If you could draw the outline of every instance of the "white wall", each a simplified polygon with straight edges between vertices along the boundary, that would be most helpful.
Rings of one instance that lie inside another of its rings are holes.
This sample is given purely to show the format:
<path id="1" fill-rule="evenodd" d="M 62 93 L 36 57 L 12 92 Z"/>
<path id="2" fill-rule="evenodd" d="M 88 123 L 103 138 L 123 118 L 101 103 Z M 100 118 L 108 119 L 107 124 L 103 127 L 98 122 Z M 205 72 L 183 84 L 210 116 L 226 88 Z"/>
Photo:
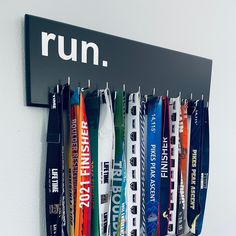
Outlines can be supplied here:
<path id="1" fill-rule="evenodd" d="M 211 130 L 211 166 L 210 185 L 203 236 L 231 236 L 234 224 L 236 207 L 234 203 L 236 191 L 234 187 L 236 158 L 234 153 L 236 129 L 234 125 L 236 116 L 234 94 L 236 87 L 236 74 L 235 69 L 236 65 L 236 34 L 235 30 L 236 16 L 235 12 L 236 6 L 235 0 L 184 0 L 178 1 L 162 0 L 153 0 L 147 1 L 131 0 L 107 1 L 109 0 L 91 1 L 72 0 L 68 1 L 32 1 L 28 0 L 16 1 L 9 0 L 5 1 L 1 0 L 0 7 L 0 74 L 1 78 L 0 93 L 0 141 L 1 145 L 0 154 L 0 235 L 35 236 L 45 236 L 44 213 L 44 197 L 43 193 L 45 160 L 45 137 L 47 122 L 47 110 L 38 108 L 30 108 L 25 106 L 24 48 L 23 37 L 23 15 L 28 13 L 77 25 L 148 43 L 214 59 L 210 108 Z"/>

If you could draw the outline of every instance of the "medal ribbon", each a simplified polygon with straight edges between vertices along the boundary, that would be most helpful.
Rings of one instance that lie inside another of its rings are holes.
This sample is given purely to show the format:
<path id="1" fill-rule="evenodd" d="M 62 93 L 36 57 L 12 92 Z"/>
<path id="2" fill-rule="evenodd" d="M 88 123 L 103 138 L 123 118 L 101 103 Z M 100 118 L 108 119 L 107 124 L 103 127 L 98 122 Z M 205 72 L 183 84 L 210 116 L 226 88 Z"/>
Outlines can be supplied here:
<path id="1" fill-rule="evenodd" d="M 121 91 L 116 92 L 116 97 L 114 102 L 115 104 L 114 114 L 115 132 L 115 158 L 113 178 L 112 198 L 111 213 L 111 235 L 120 235 L 120 226 L 118 231 L 118 227 L 119 221 L 121 224 L 121 216 L 120 211 L 122 208 L 122 189 L 124 170 L 123 168 L 125 168 L 124 161 L 124 152 L 125 118 L 125 106 L 124 108 L 125 102 L 124 103 L 125 98 L 125 94 Z"/>
<path id="2" fill-rule="evenodd" d="M 141 235 L 146 235 L 146 216 L 145 218 L 146 206 L 145 198 L 146 192 L 146 167 L 146 150 L 147 130 L 146 103 L 147 102 L 143 101 L 141 103 L 140 123 L 140 127 L 141 133 L 140 131 L 141 141 L 141 231 Z"/>
<path id="3" fill-rule="evenodd" d="M 62 228 L 62 235 L 64 236 L 68 236 L 68 227 L 67 223 L 68 219 L 67 210 L 68 210 L 67 203 L 68 205 L 67 197 L 69 192 L 67 188 L 67 183 L 68 178 L 66 170 L 66 163 L 68 163 L 68 145 L 69 129 L 68 125 L 69 121 L 69 106 L 70 88 L 68 84 L 62 86 L 60 93 L 60 117 L 61 139 L 61 158 L 62 180 L 61 182 L 62 186 L 61 200 Z"/>
<path id="4" fill-rule="evenodd" d="M 78 170 L 77 175 L 78 173 L 77 184 L 76 208 L 75 227 L 75 236 L 82 236 L 86 235 L 90 236 L 91 218 L 91 210 L 92 188 L 91 179 L 92 175 L 91 162 L 90 145 L 89 136 L 88 123 L 85 108 L 83 93 L 80 91 L 80 108 L 79 113 L 78 136 L 79 140 L 78 151 Z"/>
<path id="5" fill-rule="evenodd" d="M 162 97 L 162 105 L 163 103 L 162 112 L 162 139 L 161 156 L 160 173 L 161 177 L 160 184 L 160 201 L 159 199 L 160 205 L 159 203 L 160 209 L 160 216 L 159 214 L 160 219 L 159 230 L 158 235 L 160 232 L 160 236 L 166 236 L 168 229 L 168 222 L 170 203 L 170 173 L 171 165 L 170 144 L 170 127 L 169 106 L 169 102 L 167 97 Z"/>
<path id="6" fill-rule="evenodd" d="M 188 200 L 188 213 L 187 211 L 188 219 L 188 224 L 191 230 L 193 230 L 192 227 L 197 217 L 200 212 L 199 195 L 200 188 L 201 170 L 201 162 L 202 156 L 201 152 L 202 142 L 202 131 L 204 116 L 203 112 L 204 106 L 204 102 L 201 100 L 197 100 L 199 101 L 189 103 L 189 111 L 191 115 L 191 127 L 190 146 L 189 161 L 189 165 Z"/>
<path id="7" fill-rule="evenodd" d="M 146 200 L 146 207 L 145 205 L 146 213 L 146 235 L 151 236 L 157 234 L 158 216 L 159 199 L 160 179 L 159 166 L 160 168 L 161 150 L 162 126 L 162 100 L 154 98 L 148 103 L 147 126 L 147 147 L 146 170 L 146 192 L 145 196 Z"/>
<path id="8" fill-rule="evenodd" d="M 140 146 L 140 117 L 141 103 L 140 92 L 130 94 L 128 102 L 127 128 L 126 142 L 127 152 L 127 184 L 126 188 L 127 192 L 127 235 L 131 236 L 132 235 L 140 235 L 140 224 L 141 202 L 141 176 L 140 172 L 141 168 L 140 165 L 141 161 Z"/>
<path id="9" fill-rule="evenodd" d="M 188 102 L 189 101 L 185 100 L 183 105 L 181 105 L 180 115 L 179 134 L 179 165 L 178 186 L 178 197 L 177 218 L 177 227 L 176 229 L 177 235 L 181 235 L 185 233 L 187 233 L 186 227 L 187 223 L 187 203 L 188 171 L 188 161 L 189 145 L 188 116 L 187 112 L 188 106 Z"/>
<path id="10" fill-rule="evenodd" d="M 93 175 L 92 182 L 92 210 L 91 235 L 94 236 L 99 236 L 99 204 L 98 189 L 99 185 L 98 178 L 98 127 L 99 123 L 100 105 L 100 100 L 98 95 L 98 91 L 95 91 L 91 93 L 87 93 L 86 98 L 85 96 L 86 112 L 88 120 L 89 130 L 90 142 L 90 146 L 92 161 L 92 177 Z"/>
<path id="11" fill-rule="evenodd" d="M 49 114 L 48 126 L 47 137 L 47 150 L 46 173 L 45 183 L 46 203 L 46 216 L 47 232 L 47 236 L 62 236 L 61 225 L 61 175 L 62 177 L 61 168 L 61 148 L 60 144 L 61 140 L 60 123 L 60 115 L 59 111 L 60 107 L 59 102 L 59 96 L 56 92 L 49 94 L 49 103 L 50 107 Z"/>
<path id="12" fill-rule="evenodd" d="M 199 235 L 201 234 L 205 209 L 207 193 L 208 186 L 209 170 L 209 120 L 208 107 L 204 107 L 204 118 L 202 142 L 202 155 L 201 174 L 200 194 L 200 209 L 201 211 L 196 223 L 196 234 Z"/>
<path id="13" fill-rule="evenodd" d="M 99 197 L 99 222 L 100 226 L 99 228 L 100 232 L 100 236 L 108 235 L 110 230 L 109 225 L 110 227 L 110 217 L 112 186 L 113 165 L 115 152 L 115 140 L 114 121 L 112 107 L 111 99 L 111 95 L 109 89 L 100 90 L 100 116 L 99 120 L 98 141 L 98 165 Z"/>
<path id="14" fill-rule="evenodd" d="M 171 151 L 171 191 L 170 206 L 169 219 L 168 234 L 173 235 L 175 235 L 176 231 L 177 210 L 178 188 L 178 175 L 179 153 L 179 130 L 180 108 L 180 97 L 176 97 L 178 98 L 170 98 L 169 106 L 170 108 L 170 129 Z"/>

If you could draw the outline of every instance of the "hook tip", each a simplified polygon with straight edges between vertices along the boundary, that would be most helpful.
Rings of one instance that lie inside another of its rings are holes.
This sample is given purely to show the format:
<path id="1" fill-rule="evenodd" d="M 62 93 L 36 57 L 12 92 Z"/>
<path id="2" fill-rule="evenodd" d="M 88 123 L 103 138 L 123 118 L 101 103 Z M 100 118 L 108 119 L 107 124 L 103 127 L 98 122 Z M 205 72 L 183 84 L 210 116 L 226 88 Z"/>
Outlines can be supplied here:
<path id="1" fill-rule="evenodd" d="M 167 97 L 169 97 L 169 92 L 168 88 L 166 93 Z"/>
<path id="2" fill-rule="evenodd" d="M 138 87 L 138 91 L 140 94 L 141 90 L 141 86 Z"/>
<path id="3" fill-rule="evenodd" d="M 126 86 L 127 85 L 123 84 L 123 91 L 126 91 Z"/>
<path id="4" fill-rule="evenodd" d="M 145 95 L 145 102 L 149 101 L 148 100 L 148 95 Z"/>
<path id="5" fill-rule="evenodd" d="M 59 85 L 58 83 L 56 87 L 57 93 L 59 93 Z"/>

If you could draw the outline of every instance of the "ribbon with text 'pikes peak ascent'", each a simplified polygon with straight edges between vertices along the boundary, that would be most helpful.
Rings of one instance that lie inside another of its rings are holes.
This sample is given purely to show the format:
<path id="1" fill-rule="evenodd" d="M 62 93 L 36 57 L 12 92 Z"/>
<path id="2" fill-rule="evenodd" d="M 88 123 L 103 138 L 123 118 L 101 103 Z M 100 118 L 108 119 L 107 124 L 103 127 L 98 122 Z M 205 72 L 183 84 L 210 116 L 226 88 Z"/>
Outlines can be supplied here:
<path id="1" fill-rule="evenodd" d="M 200 213 L 197 219 L 195 229 L 196 227 L 196 235 L 200 235 L 202 230 L 203 221 L 205 209 L 207 193 L 208 186 L 209 170 L 209 120 L 208 107 L 204 107 L 204 120 L 202 138 L 202 155 L 201 174 L 200 194 L 199 198 L 200 208 Z"/>
<path id="2" fill-rule="evenodd" d="M 146 207 L 145 205 L 146 215 L 145 219 L 146 225 L 146 235 L 150 236 L 157 235 L 158 221 L 158 215 L 160 188 L 160 176 L 159 169 L 161 161 L 161 155 L 162 133 L 162 99 L 154 98 L 148 102 L 147 109 L 147 145 L 146 168 L 146 191 L 145 195 L 146 201 Z"/>
<path id="3" fill-rule="evenodd" d="M 191 114 L 191 132 L 190 141 L 189 164 L 189 169 L 188 192 L 188 211 L 187 209 L 188 223 L 190 229 L 194 231 L 193 226 L 200 212 L 199 194 L 200 190 L 201 171 L 202 155 L 201 151 L 202 145 L 202 130 L 204 118 L 204 100 L 198 100 L 194 102 L 190 101 L 189 104 L 189 114 Z"/>

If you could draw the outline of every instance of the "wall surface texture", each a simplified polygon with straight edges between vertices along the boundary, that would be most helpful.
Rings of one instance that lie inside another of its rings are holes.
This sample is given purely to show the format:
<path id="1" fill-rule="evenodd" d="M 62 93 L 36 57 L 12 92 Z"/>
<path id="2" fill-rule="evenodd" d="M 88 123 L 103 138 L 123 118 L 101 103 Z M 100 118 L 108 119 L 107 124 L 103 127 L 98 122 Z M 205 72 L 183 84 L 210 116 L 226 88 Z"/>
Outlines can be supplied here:
<path id="1" fill-rule="evenodd" d="M 234 80 L 236 76 L 236 34 L 235 30 L 236 20 L 236 2 L 232 0 L 198 0 L 166 1 L 156 0 L 145 1 L 137 0 L 130 0 L 110 1 L 106 0 L 92 1 L 73 0 L 69 1 L 31 1 L 27 0 L 17 1 L 8 0 L 0 2 L 0 69 L 1 75 L 0 98 L 1 113 L 0 120 L 0 141 L 1 145 L 0 154 L 0 210 L 0 235 L 35 236 L 45 236 L 44 198 L 45 140 L 48 113 L 48 109 L 25 107 L 25 77 L 24 64 L 23 17 L 25 13 L 36 15 L 104 32 L 172 49 L 213 59 L 213 68 L 210 107 L 211 151 L 210 185 L 204 227 L 203 236 L 231 236 L 235 220 L 236 205 L 234 204 L 236 191 L 233 185 L 236 178 L 235 170 L 236 160 L 233 151 L 236 133 L 235 121 L 236 111 L 234 101 L 236 84 Z"/>

